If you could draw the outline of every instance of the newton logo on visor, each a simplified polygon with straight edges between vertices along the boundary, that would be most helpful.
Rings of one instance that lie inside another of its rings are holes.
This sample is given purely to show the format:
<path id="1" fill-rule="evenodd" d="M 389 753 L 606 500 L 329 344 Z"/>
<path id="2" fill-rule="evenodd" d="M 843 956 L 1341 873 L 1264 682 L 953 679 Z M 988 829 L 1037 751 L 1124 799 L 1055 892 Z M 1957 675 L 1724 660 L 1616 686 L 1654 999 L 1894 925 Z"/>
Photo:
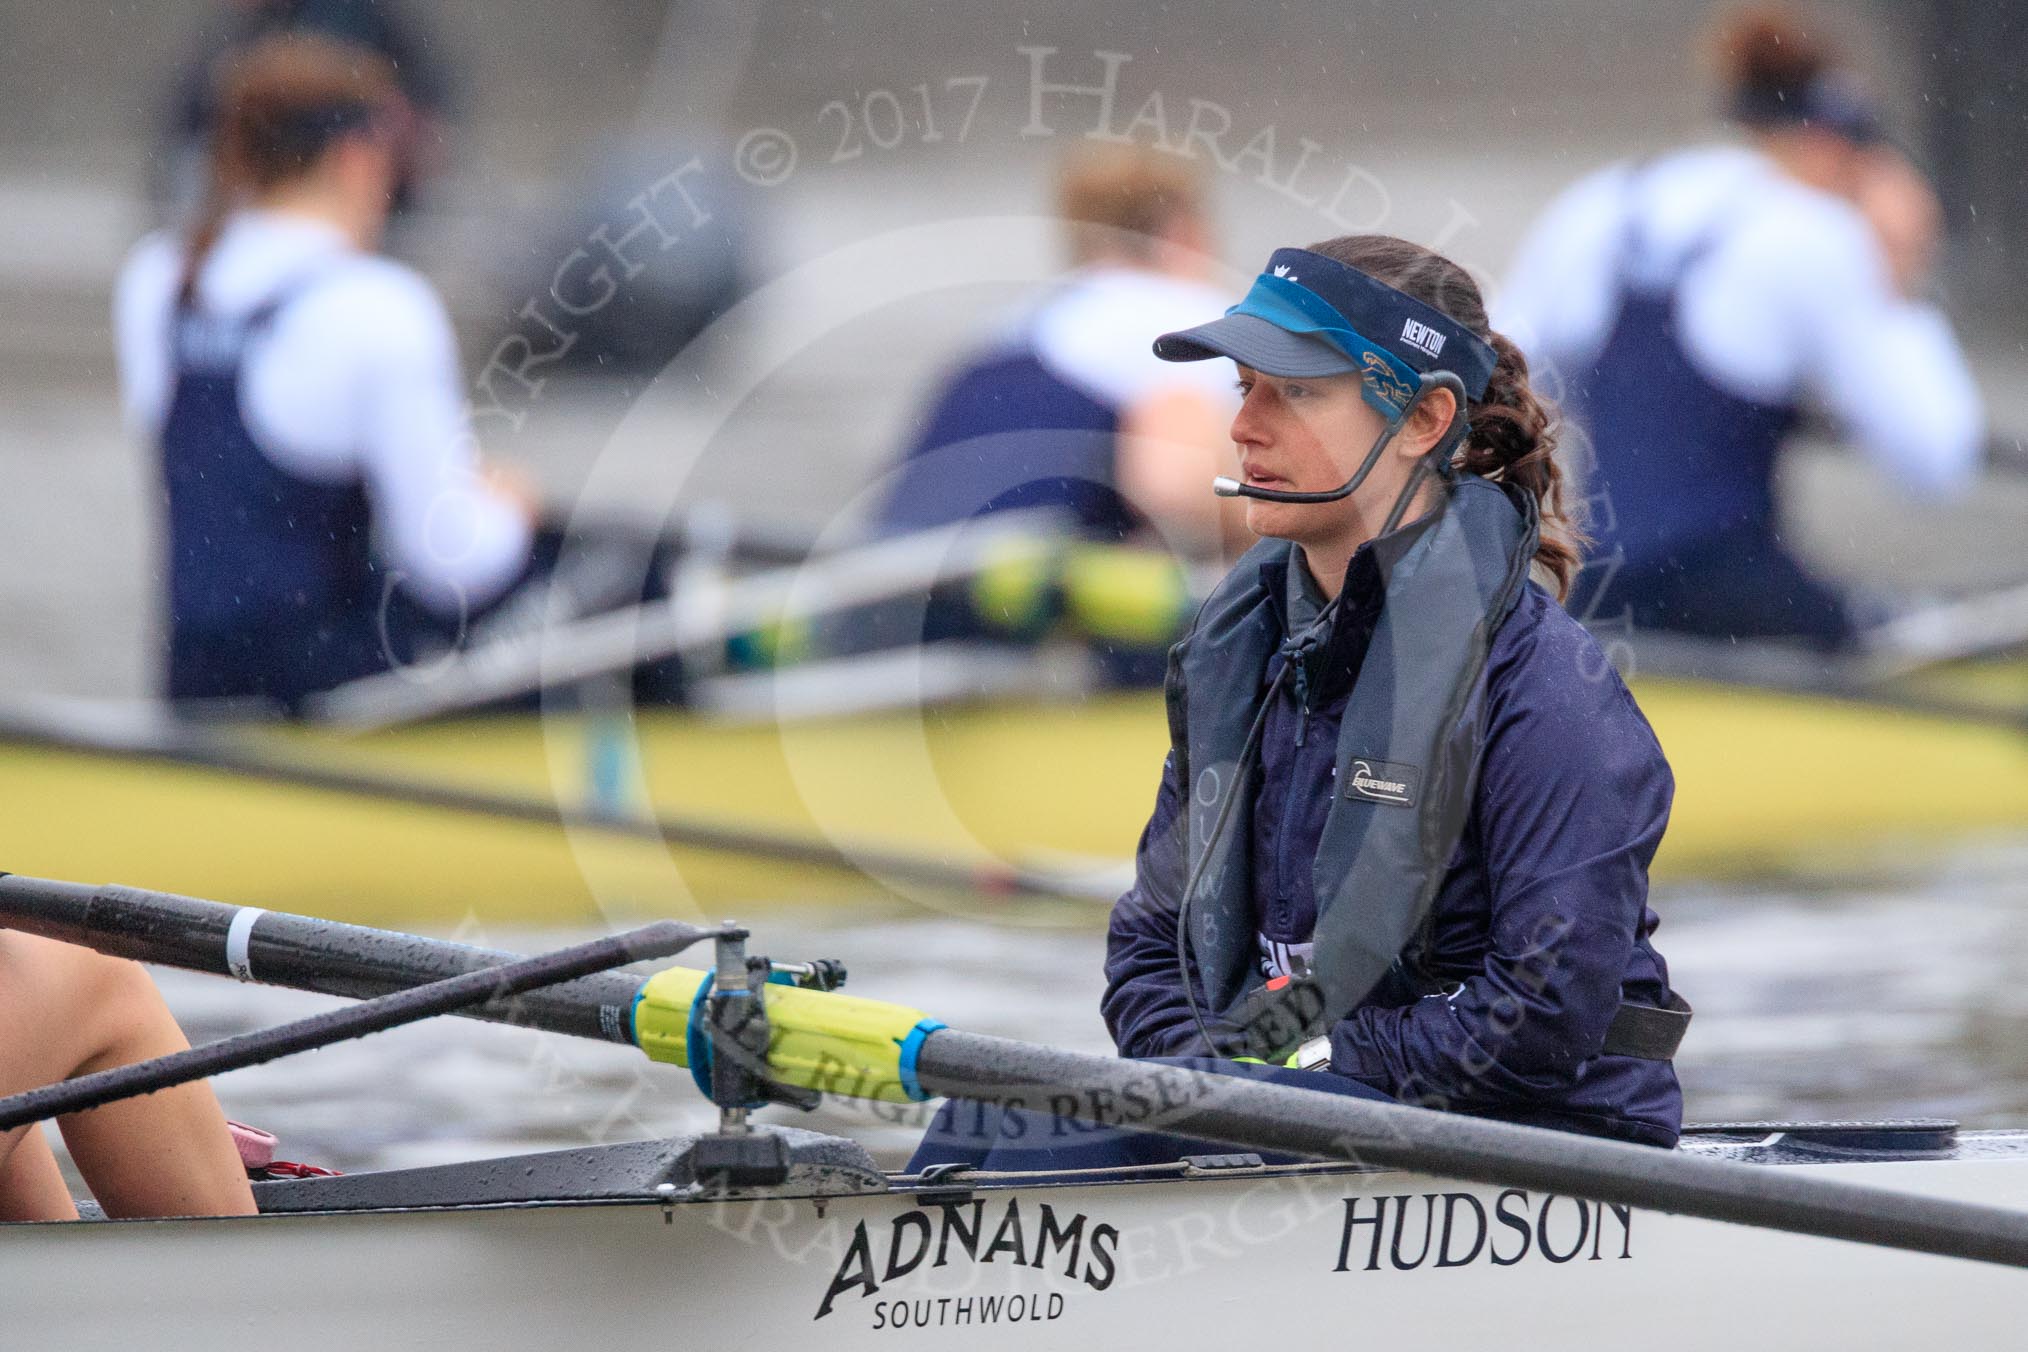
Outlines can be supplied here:
<path id="1" fill-rule="evenodd" d="M 1405 322 L 1400 339 L 1433 357 L 1439 356 L 1444 345 L 1444 335 L 1416 320 L 1410 319 Z"/>

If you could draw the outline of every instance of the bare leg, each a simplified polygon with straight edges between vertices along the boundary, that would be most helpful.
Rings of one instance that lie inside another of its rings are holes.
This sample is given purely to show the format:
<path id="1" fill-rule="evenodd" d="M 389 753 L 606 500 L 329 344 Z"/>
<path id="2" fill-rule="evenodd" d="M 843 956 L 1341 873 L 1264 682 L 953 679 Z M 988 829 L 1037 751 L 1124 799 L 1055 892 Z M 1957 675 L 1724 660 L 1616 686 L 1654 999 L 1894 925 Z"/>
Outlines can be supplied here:
<path id="1" fill-rule="evenodd" d="M 0 1221 L 74 1220 L 78 1213 L 41 1125 L 34 1124 L 7 1134 L 12 1146 L 10 1154 L 6 1145 L 0 1145 Z"/>
<path id="2" fill-rule="evenodd" d="M 144 970 L 137 964 L 27 935 L 0 932 L 0 1094 L 10 1093 L 184 1049 L 188 1044 Z M 99 1201 L 111 1216 L 245 1214 L 254 1211 L 252 1196 L 218 1104 L 208 1085 L 198 1082 L 59 1119 L 71 1155 Z M 0 1207 L 29 1207 L 34 1199 L 12 1191 L 17 1186 L 47 1200 L 47 1176 L 26 1163 L 23 1181 L 15 1181 L 12 1157 L 23 1149 L 19 1140 L 0 1170 Z"/>

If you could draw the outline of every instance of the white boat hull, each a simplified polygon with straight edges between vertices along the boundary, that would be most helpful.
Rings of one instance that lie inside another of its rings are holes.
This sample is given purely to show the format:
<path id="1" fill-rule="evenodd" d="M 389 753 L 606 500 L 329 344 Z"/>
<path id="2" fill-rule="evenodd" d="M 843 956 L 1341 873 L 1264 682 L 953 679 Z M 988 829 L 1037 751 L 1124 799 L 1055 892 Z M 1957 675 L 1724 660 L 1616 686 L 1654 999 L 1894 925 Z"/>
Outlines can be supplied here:
<path id="1" fill-rule="evenodd" d="M 715 1202 L 554 1204 L 0 1227 L 0 1347 L 253 1349 L 691 1347 L 1141 1347 L 1234 1349 L 1271 1336 L 1338 1345 L 1684 1349 L 2020 1348 L 2028 1272 L 1386 1171 L 1324 1170 L 1061 1187 L 985 1187 L 949 1205 L 901 1194 Z M 1995 1151 L 1992 1157 L 1852 1165 L 1782 1165 L 1886 1187 L 2005 1205 L 2028 1204 L 2028 1155 Z"/>

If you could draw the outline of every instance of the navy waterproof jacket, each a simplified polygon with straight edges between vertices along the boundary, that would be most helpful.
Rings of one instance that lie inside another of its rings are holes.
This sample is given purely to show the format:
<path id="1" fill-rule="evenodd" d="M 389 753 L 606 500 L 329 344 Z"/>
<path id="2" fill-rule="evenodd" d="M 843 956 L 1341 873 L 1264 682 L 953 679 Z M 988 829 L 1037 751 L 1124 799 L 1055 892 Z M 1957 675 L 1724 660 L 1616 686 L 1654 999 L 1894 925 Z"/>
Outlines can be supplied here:
<path id="1" fill-rule="evenodd" d="M 1599 1053 L 1622 999 L 1661 1006 L 1669 994 L 1665 963 L 1649 942 L 1659 920 L 1647 906 L 1647 868 L 1664 834 L 1674 786 L 1669 767 L 1643 715 L 1591 636 L 1533 583 L 1493 638 L 1486 670 L 1486 727 L 1476 796 L 1420 944 L 1332 1034 L 1332 1068 L 1403 1101 L 1669 1147 L 1681 1131 L 1682 1097 L 1671 1063 Z M 1318 916 L 1311 868 L 1331 801 L 1339 721 L 1380 609 L 1382 591 L 1369 549 L 1355 556 L 1319 679 L 1284 683 L 1264 728 L 1250 843 L 1254 930 L 1265 942 L 1307 943 Z M 1140 845 L 1136 884 L 1112 911 L 1102 1012 L 1122 1056 L 1203 1055 L 1207 1050 L 1186 1003 L 1175 951 L 1177 896 L 1187 873 L 1172 753 Z M 1287 621 L 1285 564 L 1262 582 Z"/>

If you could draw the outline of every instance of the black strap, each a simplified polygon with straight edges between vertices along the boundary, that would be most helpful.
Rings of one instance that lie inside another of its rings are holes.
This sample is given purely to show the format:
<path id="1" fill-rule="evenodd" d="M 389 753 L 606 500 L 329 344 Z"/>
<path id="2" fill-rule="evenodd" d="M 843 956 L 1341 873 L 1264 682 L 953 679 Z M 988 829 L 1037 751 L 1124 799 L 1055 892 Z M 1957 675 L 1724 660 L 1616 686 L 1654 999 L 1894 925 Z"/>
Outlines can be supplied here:
<path id="1" fill-rule="evenodd" d="M 1631 1002 L 1621 1003 L 1607 1031 L 1602 1049 L 1605 1054 L 1660 1061 L 1671 1061 L 1680 1045 L 1693 1017 L 1692 1007 L 1680 996 L 1671 991 L 1665 1006 L 1659 1007 Z"/>
<path id="2" fill-rule="evenodd" d="M 1672 1060 L 1686 1033 L 1693 1016 L 1692 1007 L 1679 995 L 1671 991 L 1662 1007 L 1622 1001 L 1610 1023 L 1601 1051 L 1605 1054 L 1664 1061 Z M 1396 973 L 1418 997 L 1449 996 L 1459 990 L 1459 982 L 1439 980 L 1423 961 L 1419 943 L 1397 963 Z"/>
<path id="3" fill-rule="evenodd" d="M 1634 288 L 1638 267 L 1652 243 L 1640 215 L 1649 178 L 1660 165 L 1657 159 L 1642 159 L 1631 166 L 1621 197 L 1622 217 L 1614 267 L 1616 280 L 1622 294 Z M 1755 185 L 1749 183 L 1747 189 L 1729 192 L 1719 208 L 1672 261 L 1660 290 L 1672 294 L 1679 290 L 1686 275 L 1732 235 L 1743 200 Z"/>

